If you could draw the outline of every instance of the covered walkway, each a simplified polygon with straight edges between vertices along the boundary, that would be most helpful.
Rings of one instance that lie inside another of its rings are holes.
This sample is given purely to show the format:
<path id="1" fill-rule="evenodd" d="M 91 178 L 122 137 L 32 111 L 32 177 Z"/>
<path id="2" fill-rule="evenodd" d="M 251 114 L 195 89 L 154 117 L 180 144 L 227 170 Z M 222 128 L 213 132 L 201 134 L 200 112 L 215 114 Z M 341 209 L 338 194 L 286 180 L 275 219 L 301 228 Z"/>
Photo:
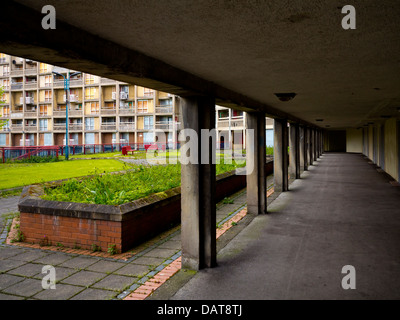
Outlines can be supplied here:
<path id="1" fill-rule="evenodd" d="M 400 263 L 398 258 L 400 254 L 400 188 L 392 186 L 387 178 L 376 170 L 361 154 L 327 153 L 290 185 L 290 191 L 282 193 L 268 208 L 268 214 L 255 216 L 251 223 L 218 253 L 218 267 L 200 271 L 180 289 L 175 294 L 172 299 L 309 299 L 400 299 Z M 344 265 L 353 265 L 356 271 L 356 290 L 343 290 L 341 283 L 344 276 L 341 272 Z"/>

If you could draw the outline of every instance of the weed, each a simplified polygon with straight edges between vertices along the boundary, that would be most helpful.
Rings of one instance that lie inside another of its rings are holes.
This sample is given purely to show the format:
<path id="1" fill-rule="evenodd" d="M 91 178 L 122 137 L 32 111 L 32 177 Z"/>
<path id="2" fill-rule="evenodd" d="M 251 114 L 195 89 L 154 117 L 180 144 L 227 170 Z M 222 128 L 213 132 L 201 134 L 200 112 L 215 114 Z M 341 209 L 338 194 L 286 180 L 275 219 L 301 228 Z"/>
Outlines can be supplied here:
<path id="1" fill-rule="evenodd" d="M 96 244 L 92 244 L 92 252 L 101 252 L 101 247 Z"/>
<path id="2" fill-rule="evenodd" d="M 117 252 L 116 245 L 114 244 L 110 244 L 109 243 L 107 252 L 111 255 L 113 255 L 117 254 Z"/>
<path id="3" fill-rule="evenodd" d="M 225 197 L 222 202 L 224 204 L 232 204 L 235 202 L 233 200 L 227 197 Z"/>

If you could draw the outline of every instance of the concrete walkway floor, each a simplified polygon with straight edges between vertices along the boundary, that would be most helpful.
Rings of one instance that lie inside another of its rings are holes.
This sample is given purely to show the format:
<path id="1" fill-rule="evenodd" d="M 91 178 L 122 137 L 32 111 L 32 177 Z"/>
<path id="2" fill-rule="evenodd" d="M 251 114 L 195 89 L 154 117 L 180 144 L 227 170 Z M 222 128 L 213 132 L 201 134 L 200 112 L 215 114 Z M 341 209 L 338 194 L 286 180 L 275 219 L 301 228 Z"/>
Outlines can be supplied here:
<path id="1" fill-rule="evenodd" d="M 290 191 L 280 194 L 268 207 L 269 214 L 257 216 L 218 253 L 218 268 L 202 270 L 188 280 L 182 281 L 178 273 L 170 280 L 169 289 L 162 294 L 162 290 L 152 298 L 191 299 L 216 300 L 221 299 L 253 299 L 257 300 L 270 299 L 400 299 L 400 188 L 391 185 L 387 177 L 380 173 L 362 155 L 333 153 L 323 155 L 301 178 L 290 185 Z M 348 272 L 342 274 L 342 268 L 347 265 L 355 267 L 355 289 L 342 289 L 342 282 L 350 283 Z M 174 280 L 180 282 L 179 287 L 172 290 Z"/>

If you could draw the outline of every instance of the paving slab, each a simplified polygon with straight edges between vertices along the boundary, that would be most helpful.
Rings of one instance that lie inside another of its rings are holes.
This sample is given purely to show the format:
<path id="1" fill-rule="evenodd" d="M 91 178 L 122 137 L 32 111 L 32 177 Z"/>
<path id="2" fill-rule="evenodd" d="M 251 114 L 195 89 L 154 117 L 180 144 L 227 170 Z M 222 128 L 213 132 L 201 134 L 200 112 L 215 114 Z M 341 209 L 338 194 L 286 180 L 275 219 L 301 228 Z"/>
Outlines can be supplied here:
<path id="1" fill-rule="evenodd" d="M 110 300 L 114 298 L 118 294 L 115 292 L 111 291 L 92 288 L 88 288 L 71 298 L 71 300 Z"/>
<path id="2" fill-rule="evenodd" d="M 106 273 L 110 273 L 115 271 L 125 266 L 126 264 L 127 263 L 112 261 L 104 260 L 100 260 L 92 264 L 86 268 L 86 270 L 100 272 Z"/>
<path id="3" fill-rule="evenodd" d="M 9 271 L 8 270 L 8 274 L 19 275 L 19 276 L 28 277 L 32 277 L 39 274 L 42 274 L 42 268 L 46 265 L 41 264 L 27 263 L 25 264 Z"/>
<path id="4" fill-rule="evenodd" d="M 40 292 L 36 294 L 32 297 L 33 299 L 46 300 L 67 300 L 73 297 L 81 291 L 83 290 L 83 287 L 81 287 L 65 284 L 56 283 L 56 289 L 47 289 Z"/>
<path id="5" fill-rule="evenodd" d="M 105 277 L 106 275 L 107 274 L 103 273 L 88 271 L 84 271 L 84 270 L 76 273 L 62 280 L 62 283 L 86 287 L 91 285 Z"/>
<path id="6" fill-rule="evenodd" d="M 120 275 L 116 275 L 112 274 L 113 275 L 109 275 L 93 285 L 91 286 L 94 288 L 110 290 L 117 291 L 119 292 L 123 290 L 137 281 L 137 278 L 133 277 L 124 276 Z"/>
<path id="7" fill-rule="evenodd" d="M 26 264 L 26 262 L 22 261 L 8 259 L 6 260 L 0 260 L 0 272 L 6 272 L 10 270 L 14 269 L 24 264 Z"/>
<path id="8" fill-rule="evenodd" d="M 65 267 L 79 269 L 83 269 L 99 261 L 99 259 L 98 258 L 83 256 L 77 256 L 62 263 L 60 266 Z"/>
<path id="9" fill-rule="evenodd" d="M 74 256 L 67 254 L 59 252 L 53 252 L 43 257 L 41 257 L 35 260 L 31 260 L 34 262 L 43 264 L 48 265 L 56 266 L 65 262 L 68 260 L 72 259 Z"/>
<path id="10" fill-rule="evenodd" d="M 130 276 L 134 276 L 139 278 L 143 276 L 149 272 L 150 270 L 149 266 L 134 264 L 135 263 L 131 263 L 116 271 L 115 274 L 122 275 Z"/>
<path id="11" fill-rule="evenodd" d="M 22 277 L 17 276 L 9 274 L 0 274 L 0 290 L 2 290 L 24 280 L 24 278 Z"/>
<path id="12" fill-rule="evenodd" d="M 26 297 L 30 297 L 43 290 L 42 285 L 42 281 L 34 279 L 26 279 L 21 282 L 19 282 L 7 288 L 2 290 L 4 294 L 5 293 Z"/>

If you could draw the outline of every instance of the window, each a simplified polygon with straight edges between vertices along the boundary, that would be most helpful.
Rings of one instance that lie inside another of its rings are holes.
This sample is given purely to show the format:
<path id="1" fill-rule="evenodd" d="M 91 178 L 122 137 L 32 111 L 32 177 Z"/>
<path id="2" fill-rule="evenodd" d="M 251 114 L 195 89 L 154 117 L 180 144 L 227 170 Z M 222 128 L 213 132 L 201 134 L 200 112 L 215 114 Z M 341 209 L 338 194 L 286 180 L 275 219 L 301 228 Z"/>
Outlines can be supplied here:
<path id="1" fill-rule="evenodd" d="M 232 110 L 232 117 L 243 117 L 243 111 Z"/>
<path id="2" fill-rule="evenodd" d="M 9 117 L 10 109 L 10 107 L 8 106 L 4 106 L 6 107 L 0 108 L 0 112 L 1 110 L 2 112 L 3 117 Z"/>
<path id="3" fill-rule="evenodd" d="M 86 103 L 86 109 L 84 110 L 90 111 L 90 114 L 99 114 L 99 102 L 88 102 L 90 103 Z"/>
<path id="4" fill-rule="evenodd" d="M 85 144 L 95 144 L 95 133 L 85 133 Z"/>
<path id="5" fill-rule="evenodd" d="M 154 90 L 148 88 L 144 88 L 144 96 L 153 96 L 154 92 Z"/>
<path id="6" fill-rule="evenodd" d="M 155 142 L 154 141 L 154 133 L 152 132 L 144 132 L 143 135 L 143 142 L 146 144 Z"/>
<path id="7" fill-rule="evenodd" d="M 52 141 L 52 134 L 50 133 L 45 133 L 44 136 L 44 145 L 47 146 L 51 146 L 53 144 Z"/>
<path id="8" fill-rule="evenodd" d="M 46 116 L 48 115 L 47 106 L 48 105 L 40 105 L 39 108 L 40 116 Z"/>
<path id="9" fill-rule="evenodd" d="M 6 146 L 6 141 L 7 135 L 5 134 L 0 134 L 0 146 Z"/>
<path id="10" fill-rule="evenodd" d="M 48 131 L 48 120 L 46 119 L 39 119 L 39 130 L 42 131 Z"/>
<path id="11" fill-rule="evenodd" d="M 2 65 L 0 69 L 1 73 L 0 75 L 7 76 L 9 76 L 10 72 L 10 68 L 9 65 L 4 65 L 3 67 Z"/>
<path id="12" fill-rule="evenodd" d="M 52 85 L 52 78 L 54 78 L 50 75 L 46 75 L 48 76 L 45 76 L 45 87 L 51 87 Z"/>
<path id="13" fill-rule="evenodd" d="M 148 111 L 147 102 L 148 104 L 147 100 L 138 100 L 137 104 L 138 104 L 137 108 L 137 112 L 140 113 L 147 113 Z"/>
<path id="14" fill-rule="evenodd" d="M 6 63 L 6 54 L 2 53 L 0 53 L 0 63 Z"/>
<path id="15" fill-rule="evenodd" d="M 52 98 L 52 91 L 50 90 L 45 90 L 44 93 L 44 101 L 47 102 L 51 102 Z"/>
<path id="16" fill-rule="evenodd" d="M 85 129 L 88 130 L 94 130 L 95 128 L 94 122 L 94 118 L 85 118 Z"/>
<path id="17" fill-rule="evenodd" d="M 229 118 L 229 110 L 220 110 L 219 109 L 218 114 L 219 119 L 228 118 Z"/>
<path id="18" fill-rule="evenodd" d="M 0 82 L 0 86 L 1 86 L 6 90 L 8 90 L 10 87 L 10 80 L 8 79 L 4 79 Z"/>
<path id="19" fill-rule="evenodd" d="M 93 84 L 98 82 L 97 80 L 97 76 L 89 74 L 86 74 L 85 77 L 85 84 Z"/>
<path id="20" fill-rule="evenodd" d="M 151 116 L 148 116 L 144 117 L 144 128 L 145 130 L 149 130 L 153 129 L 153 117 Z"/>
<path id="21" fill-rule="evenodd" d="M 45 73 L 49 72 L 49 68 L 50 69 L 48 64 L 44 63 L 40 63 L 40 73 Z"/>
<path id="22" fill-rule="evenodd" d="M 95 87 L 90 87 L 85 89 L 85 99 L 89 100 L 92 99 L 97 99 L 98 97 L 97 92 L 97 88 Z"/>

